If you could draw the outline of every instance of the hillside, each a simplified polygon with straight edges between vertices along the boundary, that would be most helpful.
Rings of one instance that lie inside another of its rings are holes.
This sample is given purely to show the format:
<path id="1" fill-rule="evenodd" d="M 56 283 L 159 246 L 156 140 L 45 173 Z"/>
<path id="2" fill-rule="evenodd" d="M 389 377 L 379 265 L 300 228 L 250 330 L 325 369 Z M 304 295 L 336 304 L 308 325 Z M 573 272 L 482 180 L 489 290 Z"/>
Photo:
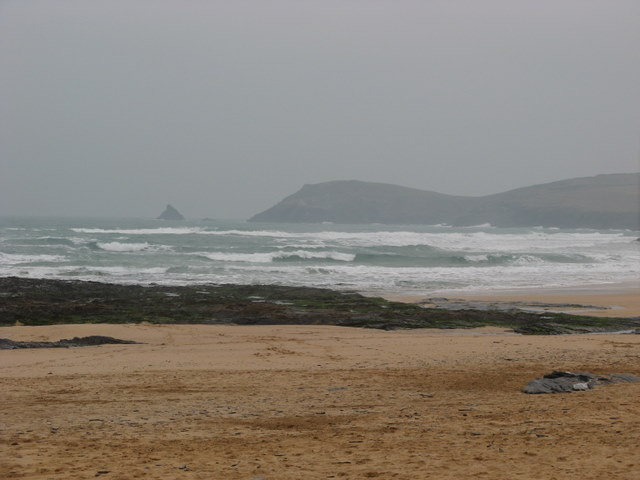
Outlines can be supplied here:
<path id="1" fill-rule="evenodd" d="M 464 226 L 488 223 L 498 227 L 538 226 L 573 228 L 615 228 L 640 229 L 640 173 L 628 173 L 579 178 L 521 188 L 497 194 L 479 197 L 456 196 L 387 184 L 356 181 L 335 181 L 303 186 L 300 190 L 284 199 L 276 205 L 252 217 L 249 221 L 260 222 L 318 223 L 325 222 L 360 224 L 372 223 L 393 224 L 450 224 L 456 226 Z"/>

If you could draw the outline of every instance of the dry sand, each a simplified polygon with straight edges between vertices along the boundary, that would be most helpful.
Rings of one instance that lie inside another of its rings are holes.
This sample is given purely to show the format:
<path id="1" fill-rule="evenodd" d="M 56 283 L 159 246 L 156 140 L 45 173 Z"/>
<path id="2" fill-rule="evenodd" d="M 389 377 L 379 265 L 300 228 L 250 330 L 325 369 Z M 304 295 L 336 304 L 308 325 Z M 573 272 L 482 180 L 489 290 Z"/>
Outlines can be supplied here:
<path id="1" fill-rule="evenodd" d="M 254 479 L 278 480 L 339 478 L 424 479 L 635 479 L 640 473 L 640 384 L 621 384 L 562 395 L 526 395 L 519 391 L 528 381 L 554 369 L 581 370 L 595 373 L 626 372 L 640 375 L 640 335 L 521 336 L 494 329 L 471 331 L 381 331 L 323 326 L 279 326 L 257 327 L 221 326 L 81 325 L 71 326 L 0 328 L 0 336 L 20 340 L 49 340 L 97 334 L 140 341 L 146 344 L 57 349 L 0 351 L 0 478 L 38 479 L 137 479 Z"/>

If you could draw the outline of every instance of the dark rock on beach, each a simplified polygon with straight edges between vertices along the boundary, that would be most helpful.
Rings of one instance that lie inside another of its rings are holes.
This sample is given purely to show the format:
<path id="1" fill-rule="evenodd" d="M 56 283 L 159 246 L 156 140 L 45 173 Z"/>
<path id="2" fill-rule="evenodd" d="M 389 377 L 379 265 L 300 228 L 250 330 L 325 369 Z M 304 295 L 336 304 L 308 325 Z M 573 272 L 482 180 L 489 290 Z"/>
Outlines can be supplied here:
<path id="1" fill-rule="evenodd" d="M 570 315 L 561 313 L 463 309 L 454 311 L 443 308 L 425 308 L 419 305 L 388 301 L 381 298 L 363 296 L 355 292 L 316 288 L 267 285 L 192 285 L 188 286 L 122 285 L 72 280 L 30 279 L 4 276 L 0 281 L 0 325 L 40 325 L 82 323 L 140 323 L 270 325 L 284 324 L 307 325 L 317 324 L 383 329 L 442 328 L 473 328 L 487 326 L 507 328 L 521 334 L 551 334 L 631 331 L 640 328 L 640 318 L 606 318 Z"/>
<path id="2" fill-rule="evenodd" d="M 592 389 L 598 385 L 606 385 L 614 383 L 619 383 L 640 382 L 640 377 L 626 373 L 618 374 L 596 375 L 590 373 L 582 372 L 552 371 L 552 373 L 545 375 L 541 378 L 535 379 L 528 383 L 522 390 L 524 393 L 533 394 L 566 393 L 577 391 L 584 391 Z"/>
<path id="3" fill-rule="evenodd" d="M 426 306 L 432 306 L 436 308 L 444 308 L 450 310 L 464 310 L 505 311 L 513 310 L 535 312 L 547 312 L 562 311 L 566 309 L 585 310 L 607 310 L 608 307 L 593 305 L 588 305 L 565 303 L 553 303 L 533 301 L 519 301 L 515 300 L 511 301 L 491 300 L 471 300 L 456 298 L 434 297 L 417 302 L 418 304 Z"/>
<path id="4" fill-rule="evenodd" d="M 71 339 L 64 339 L 57 341 L 43 341 L 39 342 L 33 341 L 15 341 L 4 338 L 0 338 L 0 350 L 24 349 L 29 348 L 66 348 L 73 347 L 94 346 L 108 344 L 138 344 L 139 342 L 117 339 L 112 337 L 102 336 L 88 336 L 86 337 L 75 337 Z"/>

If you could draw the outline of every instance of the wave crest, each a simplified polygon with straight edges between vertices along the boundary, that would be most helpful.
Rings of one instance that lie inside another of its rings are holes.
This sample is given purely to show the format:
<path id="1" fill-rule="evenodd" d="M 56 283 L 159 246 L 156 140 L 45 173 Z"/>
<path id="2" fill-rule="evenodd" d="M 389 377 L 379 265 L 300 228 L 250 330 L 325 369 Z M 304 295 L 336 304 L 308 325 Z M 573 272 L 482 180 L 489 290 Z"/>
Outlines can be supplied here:
<path id="1" fill-rule="evenodd" d="M 351 262 L 355 260 L 356 256 L 355 254 L 344 253 L 335 251 L 318 251 L 298 250 L 296 251 L 282 251 L 263 253 L 235 253 L 225 252 L 199 253 L 198 255 L 215 261 L 230 262 L 268 263 L 277 262 L 317 260 L 322 260 L 342 262 Z"/>
<path id="2" fill-rule="evenodd" d="M 111 242 L 98 242 L 94 244 L 100 249 L 109 252 L 121 252 L 123 253 L 128 252 L 157 251 L 169 248 L 168 247 L 160 246 L 156 246 L 152 245 L 147 242 L 141 243 L 133 243 Z"/>

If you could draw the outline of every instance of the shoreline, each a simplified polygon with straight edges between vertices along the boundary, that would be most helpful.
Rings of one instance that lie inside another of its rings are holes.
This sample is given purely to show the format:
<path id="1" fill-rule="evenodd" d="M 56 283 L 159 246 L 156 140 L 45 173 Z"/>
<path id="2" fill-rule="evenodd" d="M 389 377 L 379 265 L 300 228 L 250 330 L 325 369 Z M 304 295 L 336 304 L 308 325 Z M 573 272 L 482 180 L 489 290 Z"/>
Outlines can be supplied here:
<path id="1" fill-rule="evenodd" d="M 483 290 L 462 290 L 439 291 L 437 293 L 422 295 L 409 294 L 405 295 L 382 295 L 387 300 L 418 304 L 426 306 L 438 306 L 442 308 L 449 308 L 453 305 L 467 304 L 469 308 L 485 310 L 493 308 L 503 310 L 514 309 L 532 312 L 554 312 L 610 318 L 631 318 L 640 316 L 640 284 L 632 282 L 560 287 Z M 428 301 L 434 298 L 441 301 Z"/>

